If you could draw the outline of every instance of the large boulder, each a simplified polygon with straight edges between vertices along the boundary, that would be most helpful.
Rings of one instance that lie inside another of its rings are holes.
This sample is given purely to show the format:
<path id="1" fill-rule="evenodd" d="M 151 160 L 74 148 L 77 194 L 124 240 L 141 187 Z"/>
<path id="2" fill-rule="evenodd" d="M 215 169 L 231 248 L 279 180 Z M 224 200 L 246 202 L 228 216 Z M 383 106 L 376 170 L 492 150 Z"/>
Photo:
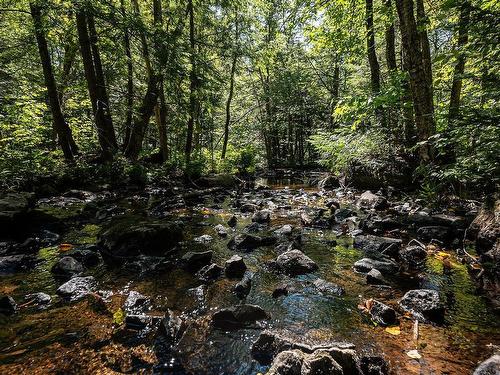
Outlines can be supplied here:
<path id="1" fill-rule="evenodd" d="M 362 273 L 367 273 L 374 269 L 379 270 L 382 274 L 391 275 L 397 273 L 399 268 L 398 264 L 393 261 L 389 259 L 378 259 L 364 258 L 354 263 L 353 267 L 354 267 L 355 271 Z"/>
<path id="2" fill-rule="evenodd" d="M 392 253 L 392 248 L 396 248 L 395 249 L 396 254 L 403 240 L 393 238 L 376 236 L 372 235 L 361 235 L 356 237 L 355 236 L 353 246 L 360 249 L 369 257 L 380 257 L 380 255 L 391 255 L 387 253 Z"/>
<path id="3" fill-rule="evenodd" d="M 269 315 L 260 307 L 256 305 L 243 304 L 243 305 L 234 306 L 229 308 L 224 308 L 216 312 L 212 316 L 212 323 L 215 328 L 224 329 L 228 329 L 228 330 L 241 328 L 253 324 L 257 321 L 269 319 Z"/>
<path id="4" fill-rule="evenodd" d="M 500 354 L 496 354 L 481 363 L 475 370 L 473 374 L 474 375 L 499 375 L 500 373 Z"/>
<path id="5" fill-rule="evenodd" d="M 80 299 L 89 294 L 93 292 L 96 286 L 96 282 L 93 276 L 88 276 L 86 277 L 75 277 L 60 286 L 57 290 L 57 294 L 71 301 L 74 301 Z"/>
<path id="6" fill-rule="evenodd" d="M 311 354 L 307 354 L 299 350 L 292 350 L 279 353 L 274 360 L 267 374 L 270 375 L 341 375 L 345 374 L 339 364 L 332 358 L 328 352 L 324 351 L 318 351 Z"/>
<path id="7" fill-rule="evenodd" d="M 173 249 L 183 238 L 183 233 L 182 229 L 178 223 L 170 222 L 150 222 L 130 220 L 122 220 L 113 223 L 107 228 L 102 231 L 99 236 L 99 243 L 102 247 L 101 252 L 104 260 L 109 261 L 122 262 L 128 258 L 135 257 L 141 255 L 162 256 L 166 255 L 168 251 Z"/>
<path id="8" fill-rule="evenodd" d="M 215 263 L 211 263 L 211 264 L 205 266 L 198 271 L 197 276 L 200 281 L 207 283 L 211 282 L 219 278 L 224 270 L 223 268 Z"/>
<path id="9" fill-rule="evenodd" d="M 196 180 L 196 185 L 201 187 L 210 188 L 220 187 L 230 189 L 235 187 L 239 185 L 239 180 L 234 175 L 228 174 L 214 174 L 212 175 L 203 176 Z"/>
<path id="10" fill-rule="evenodd" d="M 387 209 L 388 205 L 386 198 L 379 195 L 374 194 L 369 190 L 363 192 L 357 202 L 357 206 L 359 207 L 373 209 L 380 210 Z"/>
<path id="11" fill-rule="evenodd" d="M 290 276 L 295 276 L 310 273 L 316 271 L 318 268 L 317 264 L 311 259 L 299 250 L 295 249 L 286 252 L 280 255 L 276 259 L 276 265 L 279 270 L 284 273 Z"/>
<path id="12" fill-rule="evenodd" d="M 25 192 L 11 192 L 0 197 L 0 238 L 5 237 L 10 237 L 15 232 L 17 232 L 26 225 L 25 219 L 33 203 L 34 195 L 33 193 Z"/>
<path id="13" fill-rule="evenodd" d="M 442 322 L 444 315 L 444 307 L 441 302 L 440 297 L 438 292 L 434 290 L 424 289 L 417 289 L 415 290 L 411 290 L 406 293 L 399 302 L 399 304 L 403 310 L 412 314 L 414 318 L 423 322 Z"/>

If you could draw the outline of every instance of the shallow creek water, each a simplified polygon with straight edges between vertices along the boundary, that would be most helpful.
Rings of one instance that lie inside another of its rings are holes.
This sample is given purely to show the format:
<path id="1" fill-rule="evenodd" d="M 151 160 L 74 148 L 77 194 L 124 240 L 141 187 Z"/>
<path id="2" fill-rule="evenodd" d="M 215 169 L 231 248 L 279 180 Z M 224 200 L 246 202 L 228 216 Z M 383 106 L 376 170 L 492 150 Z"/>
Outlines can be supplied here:
<path id="1" fill-rule="evenodd" d="M 352 246 L 352 238 L 348 235 L 336 235 L 334 231 L 304 228 L 302 251 L 319 265 L 319 270 L 313 274 L 291 278 L 266 271 L 264 263 L 276 257 L 274 246 L 259 248 L 251 252 L 240 253 L 251 271 L 255 272 L 251 292 L 244 302 L 259 305 L 271 314 L 271 319 L 251 328 L 227 332 L 209 328 L 209 316 L 219 308 L 239 304 L 231 289 L 236 282 L 223 278 L 200 288 L 201 283 L 192 273 L 179 269 L 153 276 L 134 274 L 100 265 L 85 272 L 96 277 L 100 289 L 114 292 L 103 307 L 88 299 L 71 304 L 58 300 L 54 292 L 60 284 L 49 271 L 60 255 L 59 246 L 41 249 L 38 256 L 44 260 L 31 272 L 0 277 L 0 293 L 9 293 L 21 306 L 25 295 L 34 292 L 46 292 L 54 297 L 54 304 L 43 312 L 27 306 L 11 317 L 0 317 L 0 373 L 101 373 L 149 371 L 155 360 L 151 347 L 153 332 L 131 333 L 117 326 L 114 314 L 132 289 L 152 298 L 152 307 L 148 314 L 161 316 L 168 308 L 192 322 L 179 346 L 182 362 L 186 369 L 196 374 L 256 374 L 268 370 L 251 359 L 250 347 L 263 328 L 282 328 L 309 339 L 353 342 L 359 352 L 383 355 L 390 364 L 391 372 L 395 374 L 467 374 L 500 343 L 500 320 L 483 297 L 478 294 L 465 266 L 449 250 L 451 267 L 444 267 L 441 259 L 433 254 L 428 257 L 425 269 L 417 273 L 404 273 L 389 279 L 391 289 L 367 285 L 364 276 L 353 271 L 352 264 L 364 256 Z M 210 249 L 214 251 L 213 261 L 221 265 L 236 252 L 227 248 L 228 238 L 219 238 L 212 227 L 225 223 L 235 213 L 239 219 L 235 232 L 239 232 L 251 222 L 250 214 L 242 214 L 232 206 L 234 198 L 228 197 L 215 204 L 212 199 L 194 207 L 172 210 L 167 216 L 184 221 L 186 237 L 179 254 L 187 251 Z M 444 325 L 420 324 L 419 339 L 414 341 L 412 319 L 400 318 L 400 335 L 394 335 L 375 325 L 358 306 L 363 299 L 374 298 L 396 308 L 398 300 L 408 289 L 427 288 L 438 290 L 447 307 Z M 309 207 L 321 207 L 330 195 L 323 195 L 300 181 L 273 182 L 272 191 L 256 191 L 243 194 L 244 200 L 263 200 L 265 204 L 275 204 L 270 229 L 287 223 L 300 228 L 300 212 Z M 80 222 L 63 235 L 60 241 L 75 245 L 96 243 L 100 222 Z M 323 296 L 311 286 L 311 281 L 318 277 L 343 286 L 347 292 L 341 297 Z M 126 211 L 141 214 L 146 213 L 146 203 L 132 198 L 118 203 Z M 296 289 L 287 296 L 272 298 L 274 288 L 285 281 Z M 208 245 L 194 243 L 193 238 L 208 233 L 215 239 Z M 406 353 L 417 348 L 422 357 L 418 360 L 409 358 Z"/>

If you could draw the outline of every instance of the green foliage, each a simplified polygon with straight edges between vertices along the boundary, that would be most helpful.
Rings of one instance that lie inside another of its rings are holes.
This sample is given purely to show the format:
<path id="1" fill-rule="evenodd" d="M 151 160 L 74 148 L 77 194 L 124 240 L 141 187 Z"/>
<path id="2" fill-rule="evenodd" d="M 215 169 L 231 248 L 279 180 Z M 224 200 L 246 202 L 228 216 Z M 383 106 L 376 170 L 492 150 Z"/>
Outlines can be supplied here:
<path id="1" fill-rule="evenodd" d="M 255 172 L 256 166 L 256 148 L 250 145 L 243 148 L 237 149 L 231 146 L 227 150 L 225 159 L 220 161 L 220 164 L 217 169 L 221 172 L 232 173 L 236 173 L 241 175 L 245 175 L 250 174 Z"/>

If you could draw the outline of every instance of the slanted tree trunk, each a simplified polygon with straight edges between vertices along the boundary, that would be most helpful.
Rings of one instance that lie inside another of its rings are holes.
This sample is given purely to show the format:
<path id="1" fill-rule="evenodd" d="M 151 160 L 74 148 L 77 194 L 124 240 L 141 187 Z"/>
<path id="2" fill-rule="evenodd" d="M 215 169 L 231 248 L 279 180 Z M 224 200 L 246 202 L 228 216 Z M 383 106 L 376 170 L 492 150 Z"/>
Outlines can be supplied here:
<path id="1" fill-rule="evenodd" d="M 72 135 L 71 130 L 65 120 L 61 108 L 55 80 L 53 73 L 51 60 L 46 39 L 43 29 L 41 10 L 39 6 L 35 5 L 34 3 L 30 3 L 30 7 L 35 29 L 35 34 L 43 71 L 45 84 L 47 89 L 50 107 L 52 114 L 53 127 L 57 135 L 59 144 L 63 152 L 64 156 L 67 160 L 72 160 L 77 151 Z"/>
<path id="2" fill-rule="evenodd" d="M 463 0 L 461 4 L 460 11 L 458 38 L 456 48 L 458 55 L 454 70 L 449 107 L 449 126 L 458 116 L 460 107 L 462 83 L 462 77 L 464 73 L 466 58 L 463 50 L 468 41 L 468 31 L 470 15 L 470 6 L 467 0 Z"/>
<path id="3" fill-rule="evenodd" d="M 86 12 L 82 9 L 78 9 L 76 13 L 76 22 L 81 54 L 90 98 L 97 128 L 98 138 L 102 151 L 103 159 L 107 160 L 111 159 L 113 154 L 116 150 L 116 140 L 112 124 L 109 120 L 107 112 L 110 108 L 106 108 L 107 96 L 103 97 L 105 88 L 99 86 L 99 81 L 102 85 L 102 78 L 97 78 L 96 73 L 95 62 L 92 50 L 98 53 L 97 48 L 92 48 L 89 33 Z"/>
<path id="4" fill-rule="evenodd" d="M 428 142 L 429 137 L 433 135 L 435 131 L 434 110 L 432 92 L 432 88 L 428 80 L 428 75 L 424 66 L 424 56 L 421 46 L 421 37 L 415 20 L 413 6 L 414 8 L 413 0 L 396 0 L 398 14 L 400 21 L 401 34 L 404 52 L 408 62 L 407 69 L 410 79 L 410 87 L 414 109 L 417 139 L 421 144 L 419 148 L 419 156 L 422 163 L 431 161 L 433 157 L 432 153 L 432 149 Z"/>
<path id="5" fill-rule="evenodd" d="M 131 50 L 130 43 L 130 37 L 128 28 L 125 28 L 124 33 L 124 44 L 125 52 L 127 60 L 127 93 L 126 97 L 127 101 L 125 127 L 125 133 L 122 146 L 122 150 L 125 150 L 129 142 L 132 125 L 133 114 L 134 94 L 133 71 L 133 66 Z M 121 9 L 122 17 L 125 18 L 126 14 L 124 0 L 121 0 Z"/>
<path id="6" fill-rule="evenodd" d="M 186 165 L 190 165 L 193 142 L 193 136 L 196 112 L 197 108 L 196 98 L 197 84 L 196 64 L 195 55 L 195 34 L 194 13 L 193 0 L 188 0 L 189 26 L 190 55 L 191 65 L 190 78 L 190 89 L 189 112 L 189 118 L 187 124 L 187 128 L 185 152 L 185 157 Z"/>

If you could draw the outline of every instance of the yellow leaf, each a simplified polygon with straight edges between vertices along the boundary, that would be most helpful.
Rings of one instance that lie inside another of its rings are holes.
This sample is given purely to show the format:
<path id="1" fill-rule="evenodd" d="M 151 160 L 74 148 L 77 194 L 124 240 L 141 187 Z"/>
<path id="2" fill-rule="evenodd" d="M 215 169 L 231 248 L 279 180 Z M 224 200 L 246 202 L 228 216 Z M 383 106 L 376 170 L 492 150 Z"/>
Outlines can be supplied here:
<path id="1" fill-rule="evenodd" d="M 450 256 L 448 253 L 440 251 L 440 252 L 437 253 L 439 257 L 446 258 Z"/>
<path id="2" fill-rule="evenodd" d="M 401 331 L 399 326 L 392 326 L 394 327 L 389 327 L 385 328 L 385 331 L 390 334 L 393 335 L 400 335 Z"/>
<path id="3" fill-rule="evenodd" d="M 65 252 L 70 250 L 74 247 L 73 246 L 72 244 L 65 243 L 63 243 L 59 245 L 59 249 L 61 252 Z"/>
<path id="4" fill-rule="evenodd" d="M 124 322 L 125 318 L 125 315 L 122 309 L 120 307 L 113 315 L 113 323 L 119 325 L 120 325 Z"/>

